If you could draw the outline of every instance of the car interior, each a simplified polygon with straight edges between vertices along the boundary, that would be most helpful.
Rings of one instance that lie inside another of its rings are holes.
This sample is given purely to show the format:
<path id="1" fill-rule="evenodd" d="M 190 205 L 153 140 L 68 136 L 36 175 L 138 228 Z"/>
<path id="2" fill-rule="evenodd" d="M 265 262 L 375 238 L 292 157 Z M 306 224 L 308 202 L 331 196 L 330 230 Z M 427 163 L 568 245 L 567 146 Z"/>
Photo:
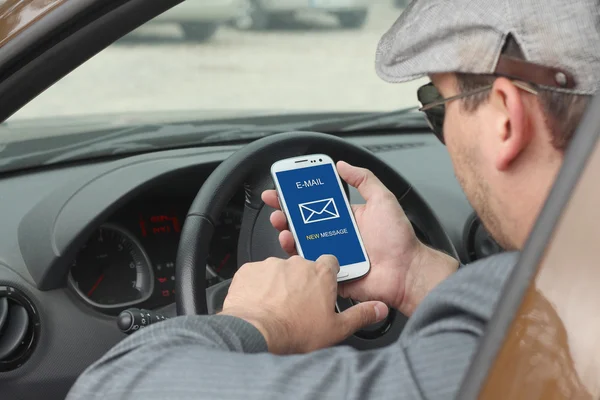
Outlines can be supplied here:
<path id="1" fill-rule="evenodd" d="M 338 114 L 279 116 L 273 128 L 273 116 L 241 116 L 213 124 L 211 134 L 196 139 L 207 127 L 190 121 L 162 127 L 142 125 L 138 130 L 149 133 L 142 144 L 123 141 L 106 145 L 104 141 L 121 133 L 120 129 L 95 131 L 86 136 L 65 134 L 50 145 L 44 137 L 0 145 L 2 152 L 0 180 L 0 373 L 0 399 L 64 398 L 76 378 L 111 347 L 142 326 L 180 315 L 216 313 L 220 308 L 231 278 L 242 264 L 272 256 L 285 257 L 269 219 L 271 210 L 260 201 L 260 192 L 273 186 L 268 170 L 272 163 L 283 158 L 320 152 L 370 169 L 394 192 L 422 241 L 453 256 L 465 264 L 501 251 L 477 218 L 457 182 L 445 147 L 434 137 L 423 117 L 414 109 L 386 114 Z M 175 0 L 152 2 L 141 0 L 48 1 L 46 14 L 28 27 L 14 26 L 12 39 L 0 48 L 0 119 L 4 121 L 25 104 L 115 41 L 179 2 Z M 396 341 L 407 319 L 393 309 L 386 320 L 362 330 L 342 343 L 363 350 L 384 347 Z M 346 188 L 352 204 L 364 201 L 354 188 Z M 133 323 L 121 319 L 125 310 L 138 310 Z M 339 299 L 339 310 L 352 305 L 352 300 Z"/>

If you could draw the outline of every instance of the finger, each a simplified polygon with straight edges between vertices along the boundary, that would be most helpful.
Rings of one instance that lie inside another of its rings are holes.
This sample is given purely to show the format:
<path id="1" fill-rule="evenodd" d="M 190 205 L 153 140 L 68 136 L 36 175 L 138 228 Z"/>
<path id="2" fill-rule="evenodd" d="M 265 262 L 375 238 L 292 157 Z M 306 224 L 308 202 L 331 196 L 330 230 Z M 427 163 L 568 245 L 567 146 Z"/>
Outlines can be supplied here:
<path id="1" fill-rule="evenodd" d="M 355 300 L 362 301 L 362 299 L 357 297 L 354 292 L 355 292 L 354 288 L 356 287 L 356 284 L 362 284 L 363 282 L 359 280 L 357 281 L 345 282 L 339 283 L 338 288 L 338 293 L 341 297 L 346 298 L 351 298 Z"/>
<path id="2" fill-rule="evenodd" d="M 338 161 L 337 166 L 338 172 L 341 178 L 349 184 L 357 189 L 363 198 L 367 201 L 375 194 L 389 191 L 383 184 L 370 170 L 363 168 L 353 166 L 343 161 Z"/>
<path id="3" fill-rule="evenodd" d="M 270 214 L 270 221 L 273 227 L 280 232 L 288 229 L 287 219 L 285 215 L 282 211 L 278 210 L 275 211 Z"/>
<path id="4" fill-rule="evenodd" d="M 292 233 L 288 230 L 283 230 L 279 235 L 279 241 L 282 248 L 285 252 L 291 256 L 297 255 L 297 251 L 296 251 L 294 239 Z"/>
<path id="5" fill-rule="evenodd" d="M 339 314 L 338 317 L 340 319 L 342 328 L 340 333 L 344 336 L 340 340 L 344 339 L 359 330 L 367 326 L 381 321 L 387 317 L 388 313 L 388 308 L 384 303 L 377 301 L 371 301 L 367 302 L 363 302 L 349 308 L 345 311 Z"/>
<path id="6" fill-rule="evenodd" d="M 329 267 L 336 277 L 340 269 L 340 266 L 338 260 L 335 256 L 324 254 L 326 255 L 321 255 L 316 261 L 317 263 L 322 264 L 323 264 Z"/>
<path id="7" fill-rule="evenodd" d="M 276 190 L 266 190 L 262 192 L 261 197 L 262 201 L 269 206 L 276 209 L 281 209 L 278 198 Z"/>
<path id="8" fill-rule="evenodd" d="M 342 297 L 347 299 L 349 298 L 358 301 L 368 301 L 372 299 L 377 297 L 365 289 L 364 281 L 360 280 L 355 280 L 357 281 L 343 282 L 338 284 L 338 295 Z"/>

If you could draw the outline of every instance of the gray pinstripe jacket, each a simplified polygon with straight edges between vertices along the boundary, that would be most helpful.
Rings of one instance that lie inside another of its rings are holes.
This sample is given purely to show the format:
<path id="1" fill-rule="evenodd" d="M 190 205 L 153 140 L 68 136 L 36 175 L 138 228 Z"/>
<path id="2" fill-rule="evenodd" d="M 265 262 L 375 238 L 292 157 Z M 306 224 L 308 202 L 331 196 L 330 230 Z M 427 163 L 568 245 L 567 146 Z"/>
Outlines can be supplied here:
<path id="1" fill-rule="evenodd" d="M 174 318 L 142 330 L 122 341 L 82 374 L 69 393 L 68 400 L 159 399 L 240 399 L 249 400 L 282 399 L 449 399 L 454 397 L 506 280 L 518 257 L 518 253 L 506 253 L 488 258 L 464 267 L 433 290 L 420 305 L 407 324 L 399 340 L 386 348 L 361 352 L 348 347 L 329 348 L 304 355 L 280 356 L 268 354 L 263 336 L 251 325 L 240 319 L 227 316 L 194 316 Z"/>

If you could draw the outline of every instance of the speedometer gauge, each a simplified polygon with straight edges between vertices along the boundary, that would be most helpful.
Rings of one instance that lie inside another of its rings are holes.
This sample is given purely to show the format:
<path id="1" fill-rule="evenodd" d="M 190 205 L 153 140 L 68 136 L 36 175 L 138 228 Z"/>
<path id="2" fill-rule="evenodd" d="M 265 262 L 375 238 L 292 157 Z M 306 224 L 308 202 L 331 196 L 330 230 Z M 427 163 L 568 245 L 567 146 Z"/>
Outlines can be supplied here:
<path id="1" fill-rule="evenodd" d="M 153 275 L 149 259 L 136 239 L 128 232 L 117 226 L 108 224 L 100 227 L 91 237 L 78 254 L 72 266 L 69 277 L 72 285 L 79 295 L 94 306 L 104 308 L 124 307 L 144 301 L 150 297 L 153 287 Z"/>

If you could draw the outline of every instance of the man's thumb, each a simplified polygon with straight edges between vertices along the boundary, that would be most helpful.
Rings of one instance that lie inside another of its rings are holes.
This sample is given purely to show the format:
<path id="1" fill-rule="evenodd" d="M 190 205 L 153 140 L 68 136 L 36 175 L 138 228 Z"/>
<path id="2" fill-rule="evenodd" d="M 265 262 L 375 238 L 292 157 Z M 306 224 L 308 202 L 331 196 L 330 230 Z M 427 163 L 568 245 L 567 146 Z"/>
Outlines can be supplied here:
<path id="1" fill-rule="evenodd" d="M 343 161 L 339 161 L 337 164 L 337 169 L 341 178 L 351 186 L 356 188 L 365 201 L 368 201 L 375 194 L 388 191 L 388 190 L 383 184 L 370 170 L 363 168 L 353 166 Z"/>
<path id="2" fill-rule="evenodd" d="M 355 332 L 367 326 L 383 320 L 388 316 L 388 308 L 384 303 L 377 301 L 368 301 L 353 306 L 339 314 L 343 328 L 343 333 L 345 337 L 349 336 Z"/>

